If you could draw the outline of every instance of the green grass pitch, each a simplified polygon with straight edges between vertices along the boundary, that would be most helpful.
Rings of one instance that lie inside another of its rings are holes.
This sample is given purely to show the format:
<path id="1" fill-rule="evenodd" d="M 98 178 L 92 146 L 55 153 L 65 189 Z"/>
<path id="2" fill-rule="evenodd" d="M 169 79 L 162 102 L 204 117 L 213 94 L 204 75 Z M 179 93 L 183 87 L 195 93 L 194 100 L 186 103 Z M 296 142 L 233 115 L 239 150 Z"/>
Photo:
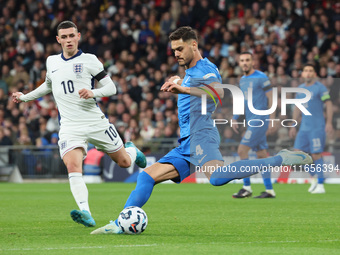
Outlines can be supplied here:
<path id="1" fill-rule="evenodd" d="M 143 208 L 148 216 L 149 224 L 145 232 L 140 235 L 89 235 L 93 228 L 87 228 L 72 221 L 69 215 L 70 211 L 77 208 L 67 183 L 51 184 L 18 184 L 0 183 L 0 254 L 73 254 L 177 254 L 251 254 L 340 254 L 340 200 L 339 185 L 326 185 L 326 194 L 311 194 L 307 193 L 308 185 L 292 185 L 278 184 L 274 185 L 277 195 L 276 199 L 259 200 L 251 198 L 238 200 L 231 197 L 232 193 L 237 192 L 242 185 L 234 184 L 216 187 L 206 184 L 157 185 L 149 201 Z M 89 185 L 91 211 L 99 228 L 112 219 L 116 218 L 135 184 L 105 183 Z M 253 185 L 254 194 L 258 195 L 263 189 L 263 185 Z"/>

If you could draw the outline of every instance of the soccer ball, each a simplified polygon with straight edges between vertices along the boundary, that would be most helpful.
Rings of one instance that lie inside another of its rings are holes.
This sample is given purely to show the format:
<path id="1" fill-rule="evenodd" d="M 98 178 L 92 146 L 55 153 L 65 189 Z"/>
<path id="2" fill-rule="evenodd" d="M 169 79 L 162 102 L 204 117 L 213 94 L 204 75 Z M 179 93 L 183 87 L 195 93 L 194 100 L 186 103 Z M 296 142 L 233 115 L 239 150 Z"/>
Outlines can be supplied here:
<path id="1" fill-rule="evenodd" d="M 143 209 L 140 208 L 136 206 L 131 206 L 122 210 L 119 215 L 118 220 L 118 224 L 122 231 L 127 234 L 139 234 L 143 232 L 146 228 L 148 223 L 148 219 L 146 214 Z"/>

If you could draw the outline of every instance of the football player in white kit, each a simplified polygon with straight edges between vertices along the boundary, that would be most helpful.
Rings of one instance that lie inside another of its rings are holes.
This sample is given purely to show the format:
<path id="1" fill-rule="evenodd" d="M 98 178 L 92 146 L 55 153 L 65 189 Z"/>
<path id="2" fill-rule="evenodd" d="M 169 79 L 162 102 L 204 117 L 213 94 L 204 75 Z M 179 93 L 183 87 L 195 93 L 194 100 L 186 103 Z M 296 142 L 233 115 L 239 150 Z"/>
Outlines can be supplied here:
<path id="1" fill-rule="evenodd" d="M 113 124 L 110 123 L 96 103 L 94 97 L 107 97 L 116 93 L 116 87 L 112 80 L 105 72 L 102 64 L 95 55 L 83 53 L 77 46 L 81 37 L 76 25 L 70 21 L 63 21 L 58 25 L 56 38 L 62 49 L 62 53 L 48 57 L 46 63 L 47 72 L 45 82 L 40 86 L 26 95 L 20 92 L 12 93 L 13 101 L 17 103 L 30 101 L 41 97 L 52 92 L 58 107 L 60 115 L 59 148 L 61 157 L 67 167 L 71 191 L 80 210 L 71 210 L 71 216 L 74 221 L 88 227 L 94 227 L 96 223 L 92 217 L 89 207 L 88 198 L 88 191 L 85 183 L 82 177 L 82 164 L 87 152 L 87 143 L 89 142 L 95 145 L 98 150 L 105 152 L 121 167 L 128 168 L 134 161 L 140 167 L 144 168 L 146 165 L 146 159 L 143 153 L 135 147 L 132 142 L 128 142 L 124 145 Z M 94 78 L 98 81 L 101 86 L 100 88 L 94 89 Z"/>

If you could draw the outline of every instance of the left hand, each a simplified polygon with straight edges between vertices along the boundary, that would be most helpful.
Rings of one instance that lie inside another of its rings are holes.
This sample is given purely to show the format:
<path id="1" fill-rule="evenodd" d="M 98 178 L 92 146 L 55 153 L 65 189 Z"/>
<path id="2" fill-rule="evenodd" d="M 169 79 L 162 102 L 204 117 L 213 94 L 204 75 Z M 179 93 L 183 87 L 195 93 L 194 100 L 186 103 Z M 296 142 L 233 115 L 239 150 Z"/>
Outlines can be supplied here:
<path id="1" fill-rule="evenodd" d="M 326 123 L 325 130 L 328 135 L 331 136 L 333 133 L 334 132 L 333 127 L 331 123 Z"/>
<path id="2" fill-rule="evenodd" d="M 174 93 L 177 94 L 182 93 L 184 92 L 184 88 L 181 86 L 172 82 L 168 81 L 164 83 L 161 88 L 161 91 Z"/>
<path id="3" fill-rule="evenodd" d="M 89 98 L 93 98 L 94 96 L 93 92 L 90 90 L 84 89 L 80 89 L 82 90 L 78 90 L 80 91 L 78 92 L 80 96 L 80 98 L 89 99 Z"/>
<path id="4" fill-rule="evenodd" d="M 182 79 L 180 77 L 176 75 L 177 76 L 174 76 L 170 77 L 168 81 L 171 82 L 172 82 L 177 79 Z M 177 83 L 178 84 L 180 85 L 181 84 Z"/>

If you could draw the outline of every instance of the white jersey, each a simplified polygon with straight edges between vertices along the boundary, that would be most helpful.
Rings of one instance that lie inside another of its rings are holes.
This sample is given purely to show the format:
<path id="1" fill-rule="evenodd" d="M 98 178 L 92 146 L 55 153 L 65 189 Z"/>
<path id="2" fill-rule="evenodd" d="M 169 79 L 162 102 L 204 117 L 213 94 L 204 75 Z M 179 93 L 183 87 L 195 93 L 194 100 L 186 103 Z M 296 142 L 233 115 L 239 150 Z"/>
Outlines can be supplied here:
<path id="1" fill-rule="evenodd" d="M 83 123 L 95 123 L 106 118 L 96 103 L 95 98 L 86 99 L 80 98 L 78 91 L 84 88 L 90 90 L 94 88 L 94 77 L 104 70 L 102 63 L 98 60 L 96 56 L 92 54 L 87 54 L 79 50 L 77 54 L 68 59 L 65 59 L 62 54 L 50 56 L 47 58 L 46 65 L 47 70 L 46 79 L 46 84 L 52 91 L 61 117 L 60 122 L 61 126 L 76 126 Z"/>

